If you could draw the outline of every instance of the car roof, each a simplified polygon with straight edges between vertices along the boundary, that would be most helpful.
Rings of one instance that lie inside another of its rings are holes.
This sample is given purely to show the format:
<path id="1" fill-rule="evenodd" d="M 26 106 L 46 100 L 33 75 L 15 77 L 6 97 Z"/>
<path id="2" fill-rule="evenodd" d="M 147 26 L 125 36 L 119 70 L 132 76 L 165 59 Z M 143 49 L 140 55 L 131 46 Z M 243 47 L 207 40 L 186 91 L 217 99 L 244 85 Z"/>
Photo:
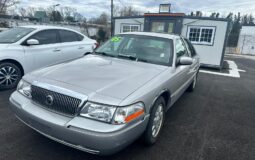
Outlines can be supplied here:
<path id="1" fill-rule="evenodd" d="M 181 36 L 173 34 L 161 33 L 146 32 L 125 32 L 127 33 L 122 33 L 118 35 L 135 35 L 150 36 L 162 38 L 173 39 L 180 37 Z"/>
<path id="2" fill-rule="evenodd" d="M 41 29 L 60 29 L 73 30 L 71 29 L 57 26 L 53 26 L 39 25 L 29 25 L 25 26 L 19 26 L 22 27 L 28 28 Z"/>

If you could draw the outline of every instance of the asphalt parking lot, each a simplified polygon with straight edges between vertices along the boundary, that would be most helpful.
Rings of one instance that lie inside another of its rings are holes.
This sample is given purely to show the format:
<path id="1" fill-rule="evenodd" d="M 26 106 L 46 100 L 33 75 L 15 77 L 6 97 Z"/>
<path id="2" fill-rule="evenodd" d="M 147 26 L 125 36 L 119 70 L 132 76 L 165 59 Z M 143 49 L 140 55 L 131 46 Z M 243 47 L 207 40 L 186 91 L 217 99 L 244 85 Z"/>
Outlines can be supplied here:
<path id="1" fill-rule="evenodd" d="M 68 147 L 48 139 L 37 133 L 20 122 L 10 110 L 8 99 L 12 91 L 0 91 L 0 160 L 48 160 L 55 159 L 62 160 L 69 159 L 76 160 L 119 159 L 123 160 L 128 159 L 144 160 L 151 159 L 192 160 L 255 160 L 255 60 L 238 57 L 229 57 L 228 55 L 227 59 L 234 60 L 239 68 L 247 72 L 240 72 L 241 78 L 234 78 L 204 73 L 200 73 L 196 90 L 192 93 L 185 93 L 177 103 L 168 111 L 166 120 L 159 141 L 155 145 L 150 147 L 144 146 L 142 142 L 138 140 L 124 150 L 117 154 L 109 157 L 101 157 L 88 154 Z"/>

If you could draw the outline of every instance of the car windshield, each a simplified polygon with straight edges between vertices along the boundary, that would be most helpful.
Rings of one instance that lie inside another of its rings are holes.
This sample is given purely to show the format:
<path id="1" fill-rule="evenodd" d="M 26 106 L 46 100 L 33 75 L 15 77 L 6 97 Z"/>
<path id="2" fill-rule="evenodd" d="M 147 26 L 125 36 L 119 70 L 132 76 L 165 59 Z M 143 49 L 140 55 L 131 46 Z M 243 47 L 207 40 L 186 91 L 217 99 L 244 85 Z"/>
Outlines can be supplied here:
<path id="1" fill-rule="evenodd" d="M 95 51 L 96 54 L 100 54 L 105 56 L 109 56 L 118 58 L 122 58 L 139 61 L 156 64 L 164 65 L 168 65 L 168 66 L 172 64 L 173 46 L 173 41 L 170 39 L 161 38 L 148 36 L 134 35 L 118 35 L 120 36 L 115 36 L 109 40 Z"/>
<path id="2" fill-rule="evenodd" d="M 34 30 L 36 30 L 32 28 L 18 27 L 16 28 L 11 29 L 1 32 L 0 35 L 0 43 L 14 43 L 18 41 L 25 36 L 30 33 Z"/>

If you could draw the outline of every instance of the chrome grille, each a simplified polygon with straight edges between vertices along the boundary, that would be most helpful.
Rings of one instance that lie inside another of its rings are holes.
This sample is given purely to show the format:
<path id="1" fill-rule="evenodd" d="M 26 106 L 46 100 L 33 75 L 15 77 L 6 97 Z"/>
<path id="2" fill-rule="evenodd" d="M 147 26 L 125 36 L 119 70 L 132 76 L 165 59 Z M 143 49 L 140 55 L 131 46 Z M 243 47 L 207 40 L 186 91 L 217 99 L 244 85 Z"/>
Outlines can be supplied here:
<path id="1" fill-rule="evenodd" d="M 32 93 L 32 100 L 37 103 L 51 110 L 64 114 L 72 116 L 74 116 L 78 108 L 81 103 L 81 100 L 76 98 L 72 97 L 59 93 L 52 91 L 36 86 L 32 85 L 31 90 L 32 90 L 31 95 Z"/>

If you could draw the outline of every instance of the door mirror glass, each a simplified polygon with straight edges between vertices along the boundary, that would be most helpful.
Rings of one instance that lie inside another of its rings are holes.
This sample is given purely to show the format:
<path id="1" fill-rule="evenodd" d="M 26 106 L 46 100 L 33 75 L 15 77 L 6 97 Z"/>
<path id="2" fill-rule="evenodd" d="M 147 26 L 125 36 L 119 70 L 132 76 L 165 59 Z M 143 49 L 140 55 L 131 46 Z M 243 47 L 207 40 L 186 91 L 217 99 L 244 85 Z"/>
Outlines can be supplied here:
<path id="1" fill-rule="evenodd" d="M 39 45 L 39 41 L 35 39 L 29 39 L 28 41 L 27 39 L 27 44 L 30 45 Z"/>
<path id="2" fill-rule="evenodd" d="M 189 57 L 180 57 L 179 59 L 179 63 L 177 64 L 182 65 L 191 65 L 193 63 L 193 59 Z"/>

